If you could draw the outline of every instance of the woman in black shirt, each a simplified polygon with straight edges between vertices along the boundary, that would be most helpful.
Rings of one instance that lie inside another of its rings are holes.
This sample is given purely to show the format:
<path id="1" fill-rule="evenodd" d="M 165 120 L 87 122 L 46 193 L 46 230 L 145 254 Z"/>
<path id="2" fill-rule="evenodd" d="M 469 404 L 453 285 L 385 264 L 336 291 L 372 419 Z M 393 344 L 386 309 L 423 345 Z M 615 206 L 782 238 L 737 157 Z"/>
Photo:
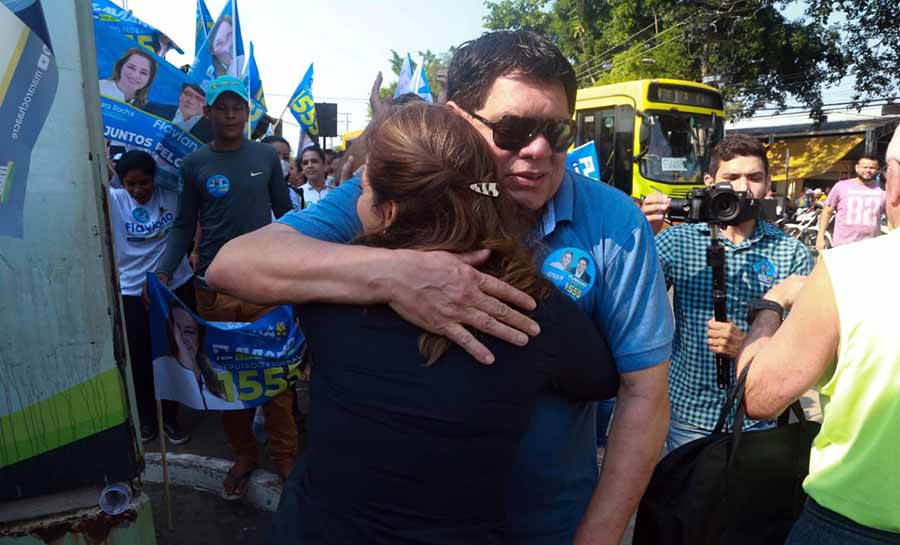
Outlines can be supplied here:
<path id="1" fill-rule="evenodd" d="M 485 141 L 469 123 L 445 107 L 412 104 L 396 110 L 373 127 L 361 199 L 357 209 L 366 232 L 356 243 L 385 248 L 466 252 L 489 248 L 492 254 L 480 269 L 531 295 L 539 305 L 530 315 L 541 327 L 541 333 L 522 348 L 491 338 L 481 339 L 496 357 L 494 365 L 481 365 L 448 339 L 416 329 L 385 305 L 358 306 L 326 304 L 304 304 L 298 312 L 315 369 L 312 375 L 308 447 L 284 489 L 268 542 L 272 544 L 502 544 L 505 487 L 532 408 L 541 392 L 551 387 L 572 400 L 598 400 L 613 397 L 619 381 L 606 341 L 576 305 L 541 276 L 523 243 L 528 228 L 519 209 L 497 186 L 496 167 Z"/>

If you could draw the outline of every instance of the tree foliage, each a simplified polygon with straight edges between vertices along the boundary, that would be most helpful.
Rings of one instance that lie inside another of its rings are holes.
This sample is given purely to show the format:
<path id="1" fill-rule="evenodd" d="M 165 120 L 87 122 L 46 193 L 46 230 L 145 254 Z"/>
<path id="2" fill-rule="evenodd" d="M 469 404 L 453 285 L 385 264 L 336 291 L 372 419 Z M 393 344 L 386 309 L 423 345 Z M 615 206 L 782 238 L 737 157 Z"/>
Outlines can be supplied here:
<path id="1" fill-rule="evenodd" d="M 882 97 L 895 90 L 900 73 L 900 23 L 897 19 L 897 0 L 809 0 L 804 18 L 792 22 L 783 15 L 784 1 L 762 0 L 486 0 L 485 26 L 490 29 L 532 29 L 549 35 L 576 67 L 581 87 L 635 79 L 666 77 L 699 81 L 705 76 L 717 76 L 733 116 L 749 115 L 769 103 L 784 108 L 790 97 L 821 114 L 823 89 L 852 74 L 860 101 Z M 848 23 L 836 26 L 834 14 L 843 11 Z"/>

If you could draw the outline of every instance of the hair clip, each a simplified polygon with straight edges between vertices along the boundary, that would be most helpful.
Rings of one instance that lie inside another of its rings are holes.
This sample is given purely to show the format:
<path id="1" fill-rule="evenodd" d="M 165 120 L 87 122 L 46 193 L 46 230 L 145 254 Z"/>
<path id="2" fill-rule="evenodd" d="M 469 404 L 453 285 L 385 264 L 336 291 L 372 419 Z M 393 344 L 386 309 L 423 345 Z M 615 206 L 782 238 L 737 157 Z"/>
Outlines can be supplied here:
<path id="1" fill-rule="evenodd" d="M 477 183 L 473 183 L 469 185 L 469 188 L 477 193 L 487 196 L 492 197 L 499 197 L 499 192 L 498 187 L 496 182 L 479 182 Z"/>

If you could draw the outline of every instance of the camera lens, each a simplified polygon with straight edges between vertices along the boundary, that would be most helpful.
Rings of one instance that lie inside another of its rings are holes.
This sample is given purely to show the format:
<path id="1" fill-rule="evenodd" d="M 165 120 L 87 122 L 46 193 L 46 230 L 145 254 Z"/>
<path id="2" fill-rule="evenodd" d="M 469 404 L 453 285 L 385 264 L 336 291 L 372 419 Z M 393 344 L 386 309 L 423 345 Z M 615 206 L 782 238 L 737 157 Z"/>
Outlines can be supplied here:
<path id="1" fill-rule="evenodd" d="M 730 192 L 720 192 L 713 197 L 711 204 L 711 215 L 717 220 L 722 223 L 727 223 L 735 219 L 740 212 L 740 200 L 737 194 L 729 191 Z"/>

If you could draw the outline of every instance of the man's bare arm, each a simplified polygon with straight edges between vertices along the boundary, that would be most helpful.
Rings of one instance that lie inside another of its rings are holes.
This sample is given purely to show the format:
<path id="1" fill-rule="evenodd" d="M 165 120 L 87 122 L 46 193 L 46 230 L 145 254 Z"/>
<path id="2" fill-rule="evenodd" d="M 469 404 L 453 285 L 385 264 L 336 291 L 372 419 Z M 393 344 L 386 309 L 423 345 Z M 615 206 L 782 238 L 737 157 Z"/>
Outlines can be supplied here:
<path id="1" fill-rule="evenodd" d="M 490 255 L 485 251 L 456 255 L 444 252 L 422 252 L 402 250 L 390 250 L 324 242 L 302 235 L 290 226 L 276 223 L 228 242 L 220 251 L 206 272 L 206 281 L 213 287 L 242 299 L 263 304 L 322 302 L 357 304 L 387 303 L 406 320 L 424 329 L 446 336 L 483 363 L 493 363 L 493 357 L 484 345 L 463 326 L 468 326 L 517 345 L 527 344 L 527 334 L 535 335 L 540 331 L 536 323 L 513 308 L 533 309 L 536 303 L 531 297 L 491 276 L 474 269 Z"/>
<path id="2" fill-rule="evenodd" d="M 825 249 L 825 235 L 831 216 L 833 212 L 833 208 L 824 204 L 818 222 L 818 229 L 816 241 L 816 248 L 819 252 Z"/>
<path id="3" fill-rule="evenodd" d="M 668 375 L 669 363 L 663 364 L 639 371 L 622 374 L 613 421 L 610 428 L 609 441 L 599 482 L 586 512 L 580 524 L 574 541 L 575 545 L 618 545 L 630 519 L 647 487 L 650 478 L 662 451 L 669 424 Z"/>
<path id="4" fill-rule="evenodd" d="M 738 374 L 747 365 L 751 365 L 747 378 L 745 400 L 748 415 L 754 418 L 767 419 L 774 418 L 818 381 L 836 356 L 839 339 L 839 322 L 834 294 L 825 264 L 820 261 L 804 285 L 802 277 L 790 277 L 770 290 L 765 297 L 780 304 L 791 312 L 783 324 L 775 313 L 762 310 L 751 327 L 737 365 Z"/>

